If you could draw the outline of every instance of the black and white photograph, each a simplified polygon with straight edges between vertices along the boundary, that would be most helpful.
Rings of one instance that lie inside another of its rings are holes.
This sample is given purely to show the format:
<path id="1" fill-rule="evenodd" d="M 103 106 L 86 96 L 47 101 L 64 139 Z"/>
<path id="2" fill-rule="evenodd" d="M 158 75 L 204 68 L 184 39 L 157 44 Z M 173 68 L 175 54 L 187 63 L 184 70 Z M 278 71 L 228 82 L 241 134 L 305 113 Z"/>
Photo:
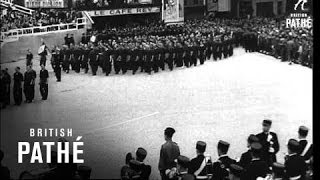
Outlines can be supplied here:
<path id="1" fill-rule="evenodd" d="M 313 0 L 1 0 L 0 96 L 0 180 L 20 179 L 51 180 L 69 179 L 74 180 L 106 179 L 125 180 L 314 180 L 314 139 L 313 109 L 314 27 Z"/>

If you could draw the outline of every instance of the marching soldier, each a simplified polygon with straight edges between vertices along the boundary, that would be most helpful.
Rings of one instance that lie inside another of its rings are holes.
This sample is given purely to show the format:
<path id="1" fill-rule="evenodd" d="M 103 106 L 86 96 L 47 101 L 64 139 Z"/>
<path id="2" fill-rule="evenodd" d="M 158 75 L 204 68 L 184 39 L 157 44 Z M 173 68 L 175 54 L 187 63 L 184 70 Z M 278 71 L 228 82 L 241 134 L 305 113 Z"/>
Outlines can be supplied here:
<path id="1" fill-rule="evenodd" d="M 191 54 L 191 64 L 194 64 L 192 65 L 197 66 L 197 53 L 198 53 L 195 46 L 193 44 L 190 48 Z"/>
<path id="2" fill-rule="evenodd" d="M 57 48 L 59 47 L 54 47 L 52 50 L 51 55 L 52 53 L 51 62 L 52 66 L 58 83 L 59 82 L 61 81 L 61 68 L 62 56 L 59 49 Z"/>
<path id="3" fill-rule="evenodd" d="M 205 60 L 205 48 L 203 44 L 204 43 L 200 43 L 200 45 L 198 47 L 198 56 L 200 61 L 200 65 L 203 65 Z"/>
<path id="4" fill-rule="evenodd" d="M 245 167 L 249 164 L 250 164 L 250 163 L 252 159 L 251 152 L 252 154 L 251 149 L 251 147 L 252 143 L 257 142 L 259 142 L 259 139 L 254 135 L 252 134 L 248 137 L 247 142 L 248 151 L 242 154 L 240 159 L 239 164 L 240 166 Z"/>
<path id="5" fill-rule="evenodd" d="M 175 159 L 180 155 L 180 151 L 179 147 L 176 143 L 172 141 L 173 133 L 174 135 L 175 131 L 173 128 L 169 127 L 165 129 L 164 133 L 164 137 L 166 142 L 162 145 L 160 152 L 160 156 L 158 168 L 159 169 L 162 180 L 167 180 L 168 178 L 165 173 L 167 169 L 173 169 L 171 168 L 175 167 Z"/>
<path id="6" fill-rule="evenodd" d="M 96 75 L 98 68 L 98 60 L 99 56 L 97 47 L 92 47 L 94 48 L 90 51 L 89 56 L 89 62 L 91 69 L 93 77 L 94 76 Z"/>
<path id="7" fill-rule="evenodd" d="M 159 50 L 158 52 L 157 48 L 156 46 L 153 50 L 152 48 L 153 58 L 153 69 L 156 74 L 159 70 Z"/>
<path id="8" fill-rule="evenodd" d="M 90 49 L 86 43 L 84 46 L 84 50 L 83 48 L 82 52 L 80 60 L 81 58 L 81 68 L 85 70 L 85 73 L 88 73 L 89 67 L 89 63 L 88 65 L 89 59 Z"/>
<path id="9" fill-rule="evenodd" d="M 206 166 L 206 158 L 204 155 L 205 149 L 206 151 L 206 143 L 202 141 L 198 141 L 196 145 L 196 147 L 197 157 L 191 160 L 190 164 L 189 168 L 190 167 L 188 172 L 196 177 L 196 179 L 208 179 L 208 170 Z"/>
<path id="10" fill-rule="evenodd" d="M 13 76 L 14 81 L 13 88 L 13 93 L 15 104 L 16 105 L 21 105 L 22 99 L 22 87 L 23 75 L 20 71 L 20 67 L 16 67 L 15 70 L 16 71 Z"/>
<path id="11" fill-rule="evenodd" d="M 106 58 L 105 60 L 106 62 L 105 64 L 106 68 L 105 66 L 106 73 L 105 71 L 107 77 L 108 75 L 109 77 L 110 72 L 111 74 L 112 67 L 112 63 L 110 57 L 112 53 L 111 50 L 112 49 L 106 48 L 105 53 Z"/>
<path id="12" fill-rule="evenodd" d="M 33 64 L 32 59 L 33 61 L 33 55 L 30 49 L 27 50 L 26 61 L 26 66 L 28 66 Z"/>
<path id="13" fill-rule="evenodd" d="M 121 65 L 120 62 L 121 64 L 121 55 L 120 57 L 121 52 L 119 48 L 117 48 L 112 52 L 114 53 L 113 56 L 114 69 L 116 74 L 119 74 Z"/>
<path id="14" fill-rule="evenodd" d="M 70 69 L 71 52 L 71 51 L 69 47 L 64 45 L 63 48 L 62 54 L 64 55 L 63 64 L 63 70 L 67 73 L 69 73 Z"/>
<path id="15" fill-rule="evenodd" d="M 27 66 L 27 70 L 24 75 L 25 79 L 24 80 L 24 91 L 27 103 L 31 103 L 32 102 L 34 98 L 35 89 L 35 83 L 36 73 L 32 68 L 31 66 Z"/>
<path id="16" fill-rule="evenodd" d="M 217 162 L 213 163 L 212 169 L 213 175 L 212 179 L 217 180 L 225 180 L 223 179 L 229 176 L 229 169 L 231 164 L 235 164 L 237 162 L 233 159 L 232 159 L 227 155 L 230 145 L 229 143 L 224 141 L 220 140 L 217 145 L 218 153 L 219 157 Z"/>
<path id="17" fill-rule="evenodd" d="M 272 121 L 270 120 L 263 120 L 262 127 L 263 125 L 263 132 L 256 135 L 258 138 L 263 148 L 262 149 L 261 159 L 265 161 L 270 166 L 271 166 L 273 162 L 277 162 L 276 157 L 277 152 L 278 154 L 279 148 L 279 144 L 277 134 L 273 132 L 270 132 L 271 124 L 272 126 Z"/>
<path id="18" fill-rule="evenodd" d="M 190 67 L 190 53 L 188 49 L 189 49 L 187 45 L 184 45 L 183 50 L 183 61 L 184 65 L 188 68 Z"/>
<path id="19" fill-rule="evenodd" d="M 121 55 L 120 53 L 121 59 L 121 64 L 120 62 L 121 66 L 122 74 L 125 74 L 127 72 L 127 68 L 128 64 L 127 62 L 128 50 L 123 48 L 121 51 Z"/>
<path id="20" fill-rule="evenodd" d="M 159 50 L 160 55 L 159 62 L 159 66 L 164 72 L 165 68 L 165 51 L 164 47 L 161 47 Z"/>
<path id="21" fill-rule="evenodd" d="M 304 158 L 299 155 L 298 152 L 300 148 L 299 142 L 297 140 L 291 139 L 288 142 L 287 146 L 288 148 L 288 154 L 285 158 L 285 170 L 287 178 L 290 179 L 303 180 L 305 177 L 307 169 L 307 166 L 304 160 Z"/>
<path id="22" fill-rule="evenodd" d="M 77 73 L 80 73 L 81 62 L 81 58 L 82 52 L 81 53 L 82 49 L 78 46 L 75 46 L 73 53 L 74 55 L 74 66 L 73 70 Z"/>
<path id="23" fill-rule="evenodd" d="M 48 95 L 48 82 L 49 74 L 47 70 L 46 70 L 44 65 L 41 65 L 40 76 L 40 81 L 39 83 L 40 87 L 40 91 L 42 98 L 42 100 L 46 100 Z"/>
<path id="24" fill-rule="evenodd" d="M 151 75 L 152 61 L 153 56 L 149 48 L 147 48 L 146 50 L 145 48 L 146 57 L 145 55 L 144 67 L 144 71 L 150 75 Z"/>

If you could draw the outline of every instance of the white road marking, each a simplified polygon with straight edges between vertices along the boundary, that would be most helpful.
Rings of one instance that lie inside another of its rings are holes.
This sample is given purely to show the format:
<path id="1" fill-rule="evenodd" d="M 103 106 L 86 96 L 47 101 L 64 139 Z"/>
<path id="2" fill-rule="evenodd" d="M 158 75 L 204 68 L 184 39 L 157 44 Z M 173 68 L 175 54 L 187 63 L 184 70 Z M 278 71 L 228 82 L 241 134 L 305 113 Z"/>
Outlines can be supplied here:
<path id="1" fill-rule="evenodd" d="M 143 119 L 147 117 L 153 116 L 160 113 L 161 112 L 156 112 L 146 115 L 135 118 L 122 122 L 114 124 L 100 128 L 95 129 L 90 131 L 90 132 L 83 134 L 86 135 L 91 134 L 97 131 L 98 131 L 102 130 L 107 129 L 118 126 L 128 123 L 133 122 L 138 120 Z"/>

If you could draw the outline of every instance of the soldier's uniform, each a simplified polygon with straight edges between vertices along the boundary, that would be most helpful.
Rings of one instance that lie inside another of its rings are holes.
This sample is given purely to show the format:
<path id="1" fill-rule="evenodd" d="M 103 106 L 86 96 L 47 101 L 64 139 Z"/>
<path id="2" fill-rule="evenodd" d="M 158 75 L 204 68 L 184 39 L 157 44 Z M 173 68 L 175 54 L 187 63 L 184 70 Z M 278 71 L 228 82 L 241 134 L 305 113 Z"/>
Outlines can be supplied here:
<path id="1" fill-rule="evenodd" d="M 25 72 L 24 77 L 24 91 L 26 99 L 26 102 L 31 103 L 34 98 L 35 88 L 34 90 L 35 86 L 36 71 L 35 73 L 35 71 L 31 69 L 31 70 Z"/>
<path id="2" fill-rule="evenodd" d="M 242 154 L 240 159 L 239 164 L 240 166 L 245 167 L 249 164 L 250 164 L 251 160 L 252 160 L 251 149 L 251 144 L 255 142 L 259 142 L 259 140 L 255 135 L 251 134 L 248 138 L 247 140 L 249 145 L 249 147 L 248 151 Z"/>
<path id="3" fill-rule="evenodd" d="M 177 163 L 180 167 L 179 169 L 174 172 L 169 172 L 172 174 L 174 174 L 173 177 L 169 177 L 170 179 L 175 180 L 195 180 L 195 176 L 192 174 L 188 173 L 188 169 L 190 161 L 189 158 L 180 155 L 177 159 Z"/>
<path id="4" fill-rule="evenodd" d="M 80 71 L 80 66 L 81 68 L 80 64 L 81 52 L 83 50 L 78 47 L 77 46 L 74 50 L 74 68 L 73 68 L 75 72 L 79 73 Z"/>
<path id="5" fill-rule="evenodd" d="M 52 59 L 51 61 L 56 78 L 59 83 L 61 80 L 61 64 L 63 60 L 61 59 L 63 58 L 61 52 L 60 54 L 60 50 L 56 48 L 52 50 Z"/>
<path id="6" fill-rule="evenodd" d="M 90 50 L 88 47 L 85 47 L 84 50 L 82 50 L 81 66 L 81 68 L 85 70 L 85 73 L 87 73 L 89 69 L 89 63 L 88 65 L 89 60 L 89 56 Z"/>
<path id="7" fill-rule="evenodd" d="M 48 82 L 49 74 L 47 70 L 45 69 L 41 69 L 40 72 L 40 76 L 39 74 L 40 80 L 40 84 L 39 82 L 40 88 L 40 93 L 42 97 L 42 100 L 46 100 L 48 95 Z"/>
<path id="8" fill-rule="evenodd" d="M 107 77 L 111 72 L 112 68 L 112 63 L 110 57 L 112 53 L 113 52 L 109 49 L 108 49 L 104 51 L 105 55 L 105 72 Z"/>
<path id="9" fill-rule="evenodd" d="M 63 51 L 64 58 L 63 63 L 63 70 L 67 73 L 69 73 L 70 67 L 71 51 L 67 46 Z"/>
<path id="10" fill-rule="evenodd" d="M 165 51 L 163 47 L 159 49 L 160 56 L 159 61 L 159 66 L 164 72 L 165 68 Z"/>
<path id="11" fill-rule="evenodd" d="M 4 95 L 5 95 L 4 101 L 5 105 L 9 105 L 10 103 L 10 96 L 11 92 L 10 94 L 11 90 L 10 92 L 11 84 L 11 77 L 8 72 L 8 69 L 7 69 L 3 71 L 3 81 L 5 93 Z"/>
<path id="12" fill-rule="evenodd" d="M 299 139 L 299 145 L 300 147 L 298 152 L 296 153 L 301 156 L 302 156 L 305 160 L 307 163 L 310 159 L 312 155 L 313 157 L 313 145 L 312 143 L 307 141 L 305 138 L 307 135 L 309 130 L 308 128 L 304 126 L 300 126 L 299 129 L 299 135 L 303 138 Z"/>
<path id="13" fill-rule="evenodd" d="M 191 64 L 194 64 L 192 65 L 197 66 L 197 54 L 198 52 L 195 46 L 193 44 L 190 48 L 191 54 Z"/>
<path id="14" fill-rule="evenodd" d="M 285 157 L 285 170 L 287 178 L 291 179 L 302 180 L 304 179 L 306 174 L 307 168 L 307 166 L 303 158 L 299 155 L 297 153 L 299 150 L 300 146 L 298 141 L 293 139 L 290 139 L 288 143 L 288 149 L 291 151 L 290 154 Z"/>
<path id="15" fill-rule="evenodd" d="M 183 48 L 183 52 L 184 50 L 183 55 L 183 62 L 186 67 L 189 67 L 190 65 L 190 53 L 188 49 L 188 46 L 185 45 Z"/>
<path id="16" fill-rule="evenodd" d="M 212 166 L 212 169 L 213 175 L 212 179 L 219 180 L 223 180 L 227 177 L 229 176 L 229 169 L 231 164 L 235 164 L 237 162 L 226 155 L 230 145 L 228 142 L 222 141 L 220 140 L 218 143 L 218 150 L 219 148 L 221 152 L 225 152 L 225 154 L 219 156 L 218 161 L 214 162 Z"/>
<path id="17" fill-rule="evenodd" d="M 188 172 L 191 174 L 195 175 L 196 179 L 208 179 L 208 174 L 209 170 L 206 168 L 209 168 L 205 165 L 207 164 L 206 159 L 203 153 L 205 152 L 206 148 L 206 143 L 202 141 L 198 141 L 196 145 L 196 148 L 199 153 L 196 158 L 192 159 L 190 163 Z M 210 168 L 211 170 L 211 167 Z"/>
<path id="18" fill-rule="evenodd" d="M 276 157 L 277 152 L 278 154 L 279 148 L 279 144 L 277 136 L 277 134 L 273 132 L 263 132 L 256 135 L 260 142 L 262 146 L 262 150 L 261 159 L 268 163 L 269 166 L 271 166 L 273 162 L 277 162 Z M 264 120 L 262 124 L 264 125 L 262 126 L 271 126 L 272 122 L 271 120 Z"/>
<path id="19" fill-rule="evenodd" d="M 150 49 L 146 49 L 145 51 L 146 57 L 145 55 L 144 67 L 144 71 L 149 74 L 151 74 L 151 72 L 153 64 L 153 55 L 151 50 Z"/>
<path id="20" fill-rule="evenodd" d="M 16 105 L 20 105 L 22 101 L 22 88 L 23 74 L 20 72 L 15 72 L 14 75 L 13 79 L 14 79 L 13 89 L 13 93 L 15 104 Z M 19 68 L 18 68 L 19 70 L 21 69 Z"/>
<path id="21" fill-rule="evenodd" d="M 114 69 L 116 74 L 117 74 L 119 73 L 121 68 L 121 63 L 120 65 L 121 61 L 121 57 L 120 54 L 121 53 L 120 49 L 116 48 L 118 49 L 116 49 L 112 52 L 114 53 L 113 56 Z"/>
<path id="22" fill-rule="evenodd" d="M 180 150 L 178 144 L 174 142 L 171 140 L 167 140 L 161 147 L 158 168 L 160 172 L 161 176 L 163 180 L 167 179 L 167 175 L 166 177 L 165 172 L 167 169 L 171 169 L 176 166 L 176 164 L 174 160 L 180 155 Z M 175 131 L 171 128 L 167 128 L 165 131 L 165 133 L 172 134 L 172 136 Z"/>
<path id="23" fill-rule="evenodd" d="M 259 158 L 255 157 L 251 159 L 251 162 L 245 167 L 245 171 L 246 170 L 244 174 L 243 179 L 248 180 L 255 180 L 259 177 L 265 178 L 269 172 L 269 167 L 267 163 Z M 251 148 L 254 154 L 260 154 L 262 150 L 262 146 L 260 143 L 256 142 L 254 142 L 253 144 L 252 142 Z"/>
<path id="24" fill-rule="evenodd" d="M 200 65 L 204 64 L 205 58 L 205 48 L 203 44 L 200 44 L 198 47 L 198 55 L 200 63 Z"/>
<path id="25" fill-rule="evenodd" d="M 233 180 L 233 178 L 236 179 L 236 178 L 241 179 L 242 175 L 243 175 L 244 171 L 243 167 L 240 166 L 236 164 L 231 164 L 229 170 L 230 168 L 229 178 L 231 175 L 231 178 L 229 179 Z"/>
<path id="26" fill-rule="evenodd" d="M 173 61 L 174 51 L 172 47 L 170 47 L 167 49 L 168 55 L 167 62 L 168 66 L 171 71 L 173 70 L 173 65 L 174 59 Z"/>
<path id="27" fill-rule="evenodd" d="M 97 72 L 98 68 L 98 49 L 94 48 L 90 51 L 89 56 L 89 63 L 91 68 L 92 74 L 93 75 L 95 76 Z"/>
<path id="28" fill-rule="evenodd" d="M 159 53 L 157 49 L 152 49 L 152 58 L 153 56 L 152 61 L 153 63 L 152 68 L 156 74 L 159 70 Z"/>

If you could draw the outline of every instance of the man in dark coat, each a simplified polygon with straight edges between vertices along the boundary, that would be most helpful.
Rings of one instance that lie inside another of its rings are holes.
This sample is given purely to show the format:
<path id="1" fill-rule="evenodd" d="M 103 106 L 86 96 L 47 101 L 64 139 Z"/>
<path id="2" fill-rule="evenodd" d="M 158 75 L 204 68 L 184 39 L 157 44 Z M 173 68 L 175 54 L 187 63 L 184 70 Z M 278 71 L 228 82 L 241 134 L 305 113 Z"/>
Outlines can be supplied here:
<path id="1" fill-rule="evenodd" d="M 217 162 L 214 163 L 212 167 L 213 175 L 212 179 L 215 180 L 223 180 L 227 177 L 229 176 L 229 169 L 231 164 L 235 164 L 237 162 L 233 159 L 232 159 L 227 155 L 230 145 L 229 143 L 221 140 L 218 143 L 217 148 L 219 157 Z"/>
<path id="2" fill-rule="evenodd" d="M 99 58 L 98 52 L 99 50 L 95 47 L 90 51 L 89 56 L 89 62 L 91 69 L 93 77 L 94 76 L 96 75 L 98 68 L 98 56 Z"/>
<path id="3" fill-rule="evenodd" d="M 273 132 L 270 132 L 271 124 L 272 126 L 272 121 L 267 119 L 268 120 L 263 120 L 262 127 L 263 125 L 263 132 L 260 133 L 256 135 L 258 138 L 262 146 L 262 150 L 261 159 L 265 161 L 270 166 L 271 166 L 273 162 L 277 162 L 276 157 L 277 152 L 278 154 L 279 148 L 279 144 L 277 134 Z"/>
<path id="4" fill-rule="evenodd" d="M 164 137 L 166 142 L 162 145 L 160 152 L 160 155 L 158 169 L 159 169 L 162 180 L 167 180 L 168 178 L 166 175 L 165 171 L 174 167 L 175 167 L 176 163 L 173 161 L 180 155 L 180 151 L 179 147 L 176 143 L 172 141 L 172 137 L 175 132 L 175 131 L 173 128 L 169 127 L 165 129 L 164 133 Z"/>
<path id="5" fill-rule="evenodd" d="M 305 159 L 298 154 L 297 154 L 300 148 L 299 142 L 298 141 L 294 139 L 290 139 L 288 142 L 287 146 L 288 148 L 288 154 L 285 158 L 285 170 L 287 178 L 290 179 L 302 180 L 304 179 L 306 174 L 307 166 L 304 160 Z"/>
<path id="6" fill-rule="evenodd" d="M 255 180 L 259 177 L 265 178 L 266 176 L 269 172 L 269 167 L 267 163 L 261 159 L 260 160 L 260 155 L 263 149 L 262 145 L 260 143 L 256 142 L 253 142 L 251 146 L 252 158 L 251 162 L 245 167 L 245 171 L 243 179 L 248 180 Z"/>
<path id="7" fill-rule="evenodd" d="M 46 100 L 48 95 L 48 82 L 49 74 L 47 70 L 46 70 L 44 65 L 41 65 L 40 76 L 39 74 L 40 80 L 39 84 L 40 86 L 40 93 L 42 97 L 42 100 Z"/>
<path id="8" fill-rule="evenodd" d="M 15 70 L 16 71 L 13 76 L 14 76 L 13 94 L 15 103 L 15 105 L 21 105 L 22 99 L 22 87 L 23 75 L 20 71 L 20 67 L 16 67 Z"/>
<path id="9" fill-rule="evenodd" d="M 24 91 L 27 103 L 31 103 L 32 102 L 34 98 L 35 89 L 35 83 L 36 73 L 32 68 L 31 66 L 27 66 L 27 70 L 24 75 Z"/>
<path id="10" fill-rule="evenodd" d="M 242 154 L 240 159 L 239 164 L 240 166 L 245 167 L 249 164 L 250 164 L 250 163 L 252 159 L 251 151 L 251 147 L 252 143 L 257 142 L 259 142 L 259 139 L 254 135 L 252 134 L 248 137 L 247 142 L 248 151 Z"/>

